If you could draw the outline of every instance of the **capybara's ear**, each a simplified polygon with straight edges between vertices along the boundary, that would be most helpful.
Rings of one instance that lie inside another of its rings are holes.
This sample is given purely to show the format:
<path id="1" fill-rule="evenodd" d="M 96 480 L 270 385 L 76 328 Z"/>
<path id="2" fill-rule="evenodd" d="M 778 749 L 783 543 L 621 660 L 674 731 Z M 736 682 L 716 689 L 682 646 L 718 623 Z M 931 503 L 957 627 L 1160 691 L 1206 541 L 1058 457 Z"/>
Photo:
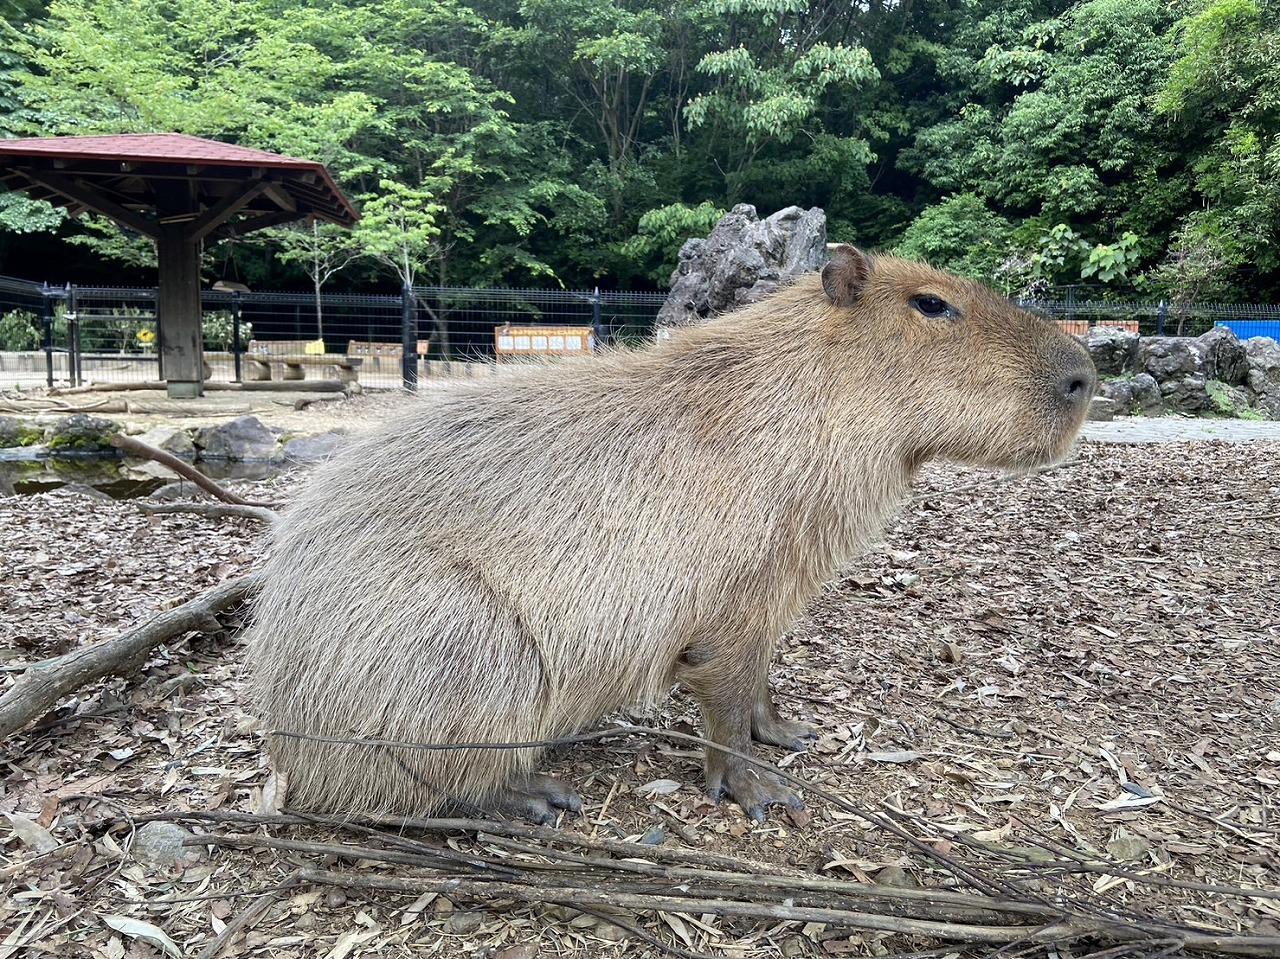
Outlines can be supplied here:
<path id="1" fill-rule="evenodd" d="M 857 299 L 864 285 L 874 269 L 871 258 L 851 245 L 841 244 L 833 252 L 829 262 L 822 271 L 822 279 L 824 291 L 833 304 L 840 306 L 851 306 Z"/>

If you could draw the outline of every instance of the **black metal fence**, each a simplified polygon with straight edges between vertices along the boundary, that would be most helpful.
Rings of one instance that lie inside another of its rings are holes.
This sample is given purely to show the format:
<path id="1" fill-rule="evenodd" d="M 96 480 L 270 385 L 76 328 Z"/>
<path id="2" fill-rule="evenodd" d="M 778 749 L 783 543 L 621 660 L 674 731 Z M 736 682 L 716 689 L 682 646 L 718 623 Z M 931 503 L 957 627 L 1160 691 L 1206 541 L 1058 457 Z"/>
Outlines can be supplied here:
<path id="1" fill-rule="evenodd" d="M 1218 325 L 1230 327 L 1242 340 L 1259 335 L 1280 340 L 1280 305 L 1206 303 L 1185 307 L 1165 302 L 1110 301 L 1094 299 L 1076 299 L 1069 287 L 1061 298 L 1019 301 L 1021 306 L 1063 322 L 1071 332 L 1081 332 L 1089 326 L 1116 325 L 1132 329 L 1144 335 L 1167 336 L 1197 336 Z"/>
<path id="2" fill-rule="evenodd" d="M 357 357 L 360 385 L 375 388 L 410 386 L 420 378 L 458 373 L 455 364 L 490 363 L 497 356 L 497 329 L 506 326 L 581 330 L 595 344 L 642 342 L 653 335 L 654 319 L 665 298 L 662 294 L 615 292 L 421 287 L 404 290 L 400 296 L 323 294 L 276 293 L 202 292 L 204 347 L 208 381 L 240 382 L 296 356 L 322 367 L 327 357 L 342 363 Z M 42 374 L 47 385 L 158 380 L 160 376 L 155 290 L 75 286 L 56 287 L 0 276 L 0 388 L 7 373 Z"/>
<path id="3" fill-rule="evenodd" d="M 594 344 L 641 343 L 653 336 L 656 315 L 665 298 L 662 294 L 589 291 L 443 288 L 408 288 L 398 296 L 323 294 L 318 302 L 311 294 L 204 291 L 202 295 L 206 379 L 231 383 L 271 375 L 305 376 L 304 362 L 293 362 L 291 375 L 280 361 L 291 357 L 323 367 L 329 359 L 357 372 L 361 386 L 375 388 L 411 387 L 418 379 L 459 373 L 458 364 L 488 363 L 500 352 L 499 329 L 510 325 L 526 331 L 588 332 Z M 49 385 L 156 380 L 160 378 L 155 290 L 46 285 L 0 276 L 0 388 L 43 381 Z M 1280 305 L 1206 304 L 1183 310 L 1165 304 L 1074 299 L 1069 290 L 1066 298 L 1021 304 L 1060 322 L 1071 332 L 1084 332 L 1090 325 L 1121 325 L 1148 335 L 1197 335 L 1215 325 L 1227 325 L 1242 338 L 1265 336 L 1280 339 Z"/>

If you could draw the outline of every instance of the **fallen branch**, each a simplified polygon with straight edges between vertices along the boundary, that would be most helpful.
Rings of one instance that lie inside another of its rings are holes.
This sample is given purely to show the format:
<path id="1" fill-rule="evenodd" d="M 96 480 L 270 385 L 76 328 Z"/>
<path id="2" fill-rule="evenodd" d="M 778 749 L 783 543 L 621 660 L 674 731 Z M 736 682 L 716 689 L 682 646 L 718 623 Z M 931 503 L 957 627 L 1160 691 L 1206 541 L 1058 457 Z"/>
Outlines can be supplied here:
<path id="1" fill-rule="evenodd" d="M 1060 944 L 1083 939 L 1117 942 L 1149 942 L 1155 937 L 1176 939 L 1183 948 L 1228 955 L 1275 956 L 1280 949 L 1280 937 L 1228 935 L 1182 931 L 1171 936 L 1168 930 L 1135 923 L 1063 915 L 1060 920 L 1041 924 L 987 925 L 917 919 L 837 908 L 804 907 L 786 903 L 693 897 L 665 892 L 636 893 L 601 887 L 565 888 L 544 882 L 517 883 L 460 878 L 455 876 L 386 876 L 373 873 L 345 873 L 304 867 L 296 871 L 299 881 L 350 889 L 390 892 L 414 896 L 431 893 L 483 901 L 511 900 L 532 904 L 552 904 L 574 909 L 649 911 L 788 922 L 817 922 L 841 928 L 905 934 L 973 944 L 1037 943 Z"/>
<path id="2" fill-rule="evenodd" d="M 200 627 L 215 613 L 239 605 L 259 588 L 262 575 L 253 573 L 226 581 L 179 606 L 161 613 L 140 626 L 112 638 L 57 657 L 32 664 L 0 700 L 0 738 L 19 730 L 51 708 L 61 697 L 88 683 L 109 675 L 133 673 L 138 669 L 155 646 Z"/>
<path id="3" fill-rule="evenodd" d="M 244 506 L 252 506 L 268 508 L 270 504 L 254 503 L 228 491 L 211 479 L 198 471 L 190 464 L 167 452 L 150 446 L 122 433 L 114 433 L 109 440 L 111 445 L 120 449 L 127 454 L 157 462 L 193 483 L 223 502 Z"/>
<path id="4" fill-rule="evenodd" d="M 189 513 L 212 519 L 231 518 L 239 518 L 256 520 L 270 525 L 278 520 L 279 516 L 274 510 L 258 506 L 229 503 L 156 503 L 143 501 L 138 503 L 138 508 L 141 512 L 152 514 Z"/>

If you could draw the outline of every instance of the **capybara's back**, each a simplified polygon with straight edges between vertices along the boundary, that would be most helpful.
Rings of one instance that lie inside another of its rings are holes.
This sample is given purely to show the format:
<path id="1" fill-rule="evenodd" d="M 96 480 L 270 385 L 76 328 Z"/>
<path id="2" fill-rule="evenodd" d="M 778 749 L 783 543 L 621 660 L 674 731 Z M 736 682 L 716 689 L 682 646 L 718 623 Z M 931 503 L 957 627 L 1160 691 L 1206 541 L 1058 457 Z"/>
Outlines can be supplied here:
<path id="1" fill-rule="evenodd" d="M 294 807 L 347 812 L 425 813 L 449 804 L 467 811 L 512 812 L 543 821 L 577 801 L 568 786 L 534 774 L 537 749 L 413 749 L 389 744 L 528 743 L 572 733 L 621 706 L 655 701 L 681 681 L 701 705 L 709 739 L 743 753 L 756 741 L 797 747 L 809 728 L 780 718 L 770 701 L 766 672 L 773 645 L 814 591 L 879 532 L 920 464 L 935 456 L 1017 470 L 1047 464 L 1065 454 L 1083 419 L 1095 383 L 1092 365 L 1080 344 L 977 284 L 907 262 L 840 247 L 822 274 L 804 278 L 768 300 L 644 350 L 532 367 L 482 385 L 413 400 L 402 414 L 316 470 L 277 528 L 249 649 L 256 706 L 272 735 L 268 745 Z M 713 794 L 730 793 L 757 818 L 770 803 L 798 803 L 792 791 L 728 753 L 710 750 L 706 769 Z"/>

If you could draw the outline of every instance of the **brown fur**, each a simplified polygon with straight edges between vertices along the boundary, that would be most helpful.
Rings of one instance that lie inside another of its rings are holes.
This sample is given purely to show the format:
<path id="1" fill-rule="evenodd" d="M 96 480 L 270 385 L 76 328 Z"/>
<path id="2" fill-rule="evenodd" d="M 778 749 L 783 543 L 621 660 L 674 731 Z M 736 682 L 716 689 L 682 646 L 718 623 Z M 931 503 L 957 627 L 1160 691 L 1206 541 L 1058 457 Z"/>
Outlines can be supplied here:
<path id="1" fill-rule="evenodd" d="M 1084 417 L 1095 374 L 1079 343 L 979 285 L 903 260 L 869 257 L 844 246 L 821 275 L 803 278 L 764 302 L 690 330 L 657 347 L 531 369 L 476 387 L 416 401 L 408 412 L 315 471 L 277 531 L 250 648 L 256 704 L 269 727 L 322 736 L 436 743 L 533 741 L 577 732 L 618 707 L 660 700 L 677 680 L 700 702 L 710 739 L 742 752 L 758 741 L 796 747 L 809 729 L 780 719 L 770 701 L 766 673 L 774 643 L 817 589 L 879 533 L 920 465 L 932 456 L 1020 471 L 1064 456 Z M 423 751 L 276 738 L 269 743 L 276 766 L 288 775 L 291 805 L 315 809 L 422 814 L 453 801 L 548 819 L 554 806 L 574 806 L 572 791 L 533 772 L 539 753 L 531 749 Z M 712 794 L 730 793 L 758 818 L 769 803 L 799 803 L 792 791 L 714 749 L 706 759 Z M 947 316 L 927 317 L 911 301 L 925 294 L 946 300 Z"/>

